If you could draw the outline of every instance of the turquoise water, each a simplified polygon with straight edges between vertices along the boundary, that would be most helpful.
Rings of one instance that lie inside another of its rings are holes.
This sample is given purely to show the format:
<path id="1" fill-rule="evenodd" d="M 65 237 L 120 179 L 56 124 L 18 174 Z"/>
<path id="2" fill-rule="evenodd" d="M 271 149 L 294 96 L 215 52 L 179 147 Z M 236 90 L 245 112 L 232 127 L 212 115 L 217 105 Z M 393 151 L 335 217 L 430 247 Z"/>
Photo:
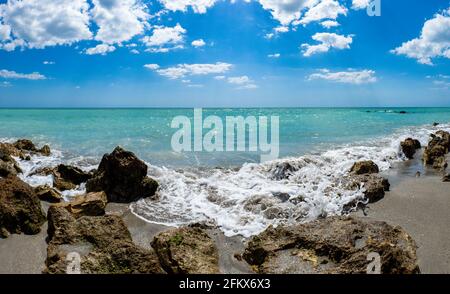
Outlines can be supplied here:
<path id="1" fill-rule="evenodd" d="M 66 153 L 91 157 L 99 157 L 119 145 L 131 150 L 152 164 L 176 167 L 189 165 L 212 166 L 228 166 L 239 165 L 245 162 L 255 162 L 259 160 L 258 154 L 249 152 L 216 152 L 212 153 L 200 152 L 191 152 L 180 154 L 173 152 L 171 146 L 171 138 L 176 129 L 169 128 L 173 117 L 181 115 L 193 117 L 193 109 L 0 109 L 0 139 L 29 138 L 41 144 L 45 143 Z M 426 125 L 435 122 L 450 123 L 450 108 L 336 108 L 265 108 L 261 109 L 204 109 L 203 116 L 216 115 L 222 118 L 229 116 L 280 116 L 280 157 L 295 156 L 322 151 L 337 145 L 362 141 L 372 138 L 390 134 L 403 127 Z M 400 114 L 399 111 L 407 111 L 407 114 Z"/>

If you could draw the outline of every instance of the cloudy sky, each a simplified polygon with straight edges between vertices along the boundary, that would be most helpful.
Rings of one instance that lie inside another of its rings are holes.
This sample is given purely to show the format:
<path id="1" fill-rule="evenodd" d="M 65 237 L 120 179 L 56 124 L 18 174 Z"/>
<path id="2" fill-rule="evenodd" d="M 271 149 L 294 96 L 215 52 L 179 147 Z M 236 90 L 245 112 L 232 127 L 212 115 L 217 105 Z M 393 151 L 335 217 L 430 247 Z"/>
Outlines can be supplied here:
<path id="1" fill-rule="evenodd" d="M 381 0 L 381 16 L 368 16 L 367 7 L 372 0 L 0 0 L 0 107 L 174 107 L 325 106 L 450 106 L 450 0 Z"/>

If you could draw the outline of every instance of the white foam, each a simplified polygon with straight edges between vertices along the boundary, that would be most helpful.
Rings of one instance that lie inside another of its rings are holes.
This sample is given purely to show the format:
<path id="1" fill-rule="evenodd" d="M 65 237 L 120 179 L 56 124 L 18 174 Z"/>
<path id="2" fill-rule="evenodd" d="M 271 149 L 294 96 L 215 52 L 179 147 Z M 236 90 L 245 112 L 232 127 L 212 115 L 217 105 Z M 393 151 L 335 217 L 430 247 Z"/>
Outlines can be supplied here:
<path id="1" fill-rule="evenodd" d="M 342 214 L 344 206 L 355 201 L 365 202 L 363 190 L 350 191 L 346 189 L 342 180 L 355 161 L 372 160 L 384 171 L 390 168 L 392 164 L 406 159 L 400 150 L 400 142 L 409 137 L 417 138 L 424 146 L 428 141 L 429 134 L 439 129 L 450 131 L 450 125 L 440 125 L 436 127 L 415 127 L 402 129 L 388 137 L 377 138 L 358 144 L 348 145 L 316 155 L 306 155 L 295 158 L 288 158 L 261 164 L 244 164 L 239 170 L 225 169 L 212 169 L 206 172 L 179 171 L 162 167 L 151 166 L 148 174 L 160 182 L 159 201 L 144 199 L 131 205 L 132 211 L 137 215 L 151 222 L 173 226 L 178 226 L 192 222 L 207 221 L 216 223 L 227 236 L 240 235 L 246 237 L 260 233 L 269 225 L 307 221 L 323 216 Z M 273 176 L 279 165 L 287 162 L 296 169 L 287 179 L 277 180 Z M 274 196 L 281 193 L 290 194 L 290 201 L 283 201 Z"/>

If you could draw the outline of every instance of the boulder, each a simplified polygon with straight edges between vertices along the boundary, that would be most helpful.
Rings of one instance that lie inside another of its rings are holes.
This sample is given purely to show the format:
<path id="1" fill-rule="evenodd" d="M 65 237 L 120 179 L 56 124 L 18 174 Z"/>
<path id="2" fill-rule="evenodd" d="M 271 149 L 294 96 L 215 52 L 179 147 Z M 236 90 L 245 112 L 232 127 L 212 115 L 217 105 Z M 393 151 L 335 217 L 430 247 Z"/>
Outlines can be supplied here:
<path id="1" fill-rule="evenodd" d="M 92 192 L 105 191 L 108 197 L 109 202 L 129 203 L 139 199 L 154 196 L 158 187 L 158 183 L 152 179 L 146 177 L 147 173 L 147 165 L 135 156 L 132 152 L 126 151 L 119 146 L 110 154 L 105 154 L 97 170 L 94 174 L 92 179 L 87 182 L 86 187 L 88 192 Z"/>
<path id="2" fill-rule="evenodd" d="M 423 156 L 423 160 L 425 164 L 430 165 L 437 169 L 444 169 L 447 167 L 447 163 L 445 157 L 449 151 L 450 147 L 450 133 L 440 130 L 435 133 L 436 134 L 431 135 L 431 139 L 428 144 L 424 151 Z"/>
<path id="3" fill-rule="evenodd" d="M 0 153 L 3 155 L 13 156 L 17 157 L 21 157 L 22 154 L 23 156 L 23 152 L 15 147 L 13 144 L 7 143 L 0 143 Z"/>
<path id="4" fill-rule="evenodd" d="M 77 219 L 63 207 L 51 206 L 48 213 L 48 243 L 46 265 L 44 273 L 57 274 L 67 273 L 67 269 L 72 261 L 69 257 L 74 255 L 80 257 L 80 269 L 82 274 L 131 274 L 135 273 L 156 274 L 164 273 L 153 250 L 148 250 L 135 245 L 125 224 L 119 216 L 110 215 L 89 217 L 85 216 Z"/>
<path id="5" fill-rule="evenodd" d="M 214 274 L 219 273 L 218 256 L 218 250 L 214 242 L 203 229 L 196 227 L 181 227 L 183 228 L 174 229 L 161 233 L 155 237 L 151 244 L 159 258 L 161 265 L 167 273 L 174 274 Z"/>
<path id="6" fill-rule="evenodd" d="M 32 235 L 40 232 L 40 227 L 45 221 L 45 215 L 42 209 L 41 204 L 32 187 L 22 181 L 16 177 L 9 177 L 7 178 L 0 178 L 0 238 L 5 238 L 10 234 L 18 234 L 23 233 Z"/>
<path id="7" fill-rule="evenodd" d="M 444 175 L 442 180 L 444 181 L 442 182 L 450 182 L 450 174 L 445 174 L 447 175 Z"/>
<path id="8" fill-rule="evenodd" d="M 39 153 L 45 156 L 49 156 L 51 153 L 50 147 L 48 145 L 44 145 L 42 148 L 38 149 L 32 141 L 27 139 L 21 139 L 12 144 L 8 143 L 0 143 L 0 152 L 3 152 L 9 155 L 18 157 L 24 160 L 30 157 L 25 153 Z"/>
<path id="9" fill-rule="evenodd" d="M 362 161 L 354 163 L 350 171 L 352 173 L 358 175 L 366 174 L 377 173 L 379 172 L 379 168 L 378 167 L 373 161 L 369 160 L 370 161 Z"/>
<path id="10" fill-rule="evenodd" d="M 16 176 L 17 174 L 17 172 L 13 165 L 7 163 L 0 159 L 0 177 L 4 177 L 5 178 L 11 176 Z"/>
<path id="11" fill-rule="evenodd" d="M 380 200 L 384 197 L 386 191 L 389 191 L 390 187 L 390 184 L 388 180 L 376 174 L 365 174 L 363 175 L 353 175 L 348 178 L 348 183 L 347 185 L 349 189 L 364 189 L 364 196 L 368 199 L 369 203 L 373 203 Z"/>
<path id="12" fill-rule="evenodd" d="M 45 156 L 49 156 L 51 155 L 51 151 L 49 146 L 48 145 L 44 145 L 41 149 L 38 150 L 38 152 Z"/>
<path id="13" fill-rule="evenodd" d="M 52 172 L 54 179 L 54 186 L 61 191 L 75 189 L 77 185 L 86 182 L 93 176 L 89 173 L 87 173 L 76 167 L 72 166 L 61 164 L 52 170 Z"/>
<path id="14" fill-rule="evenodd" d="M 16 148 L 20 150 L 31 151 L 36 152 L 37 150 L 36 146 L 34 144 L 31 140 L 25 139 L 19 139 L 12 145 Z"/>
<path id="15" fill-rule="evenodd" d="M 55 189 L 46 185 L 35 187 L 34 190 L 38 198 L 42 201 L 48 202 L 51 203 L 58 203 L 64 200 L 61 194 Z"/>
<path id="16" fill-rule="evenodd" d="M 55 205 L 55 206 L 64 208 L 70 212 L 76 219 L 82 216 L 100 216 L 105 214 L 105 210 L 107 203 L 107 198 L 106 194 L 102 191 L 102 192 L 93 193 L 89 193 L 85 195 L 78 196 L 73 200 L 69 202 L 60 203 Z"/>
<path id="17" fill-rule="evenodd" d="M 261 234 L 250 239 L 244 253 L 243 257 L 253 268 L 257 273 L 266 274 L 328 273 L 339 274 L 367 273 L 368 268 L 374 254 L 380 257 L 382 274 L 414 274 L 420 272 L 416 254 L 416 243 L 402 228 L 391 226 L 384 222 L 370 220 L 366 218 L 338 217 L 329 217 L 308 223 L 291 226 L 270 227 Z"/>
<path id="18" fill-rule="evenodd" d="M 401 142 L 401 147 L 402 151 L 408 159 L 413 159 L 414 155 L 416 152 L 416 150 L 421 148 L 421 145 L 419 141 L 415 139 L 409 138 L 408 137 L 405 141 Z"/>

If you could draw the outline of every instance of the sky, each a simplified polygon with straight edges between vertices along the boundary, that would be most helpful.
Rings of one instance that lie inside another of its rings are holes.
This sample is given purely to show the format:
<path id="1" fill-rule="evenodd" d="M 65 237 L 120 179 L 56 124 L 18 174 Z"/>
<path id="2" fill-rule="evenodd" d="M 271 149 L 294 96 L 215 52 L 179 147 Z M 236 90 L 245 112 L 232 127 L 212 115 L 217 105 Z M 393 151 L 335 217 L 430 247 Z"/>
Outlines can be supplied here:
<path id="1" fill-rule="evenodd" d="M 193 0 L 0 0 L 0 107 L 359 107 L 450 106 L 450 0 Z"/>

